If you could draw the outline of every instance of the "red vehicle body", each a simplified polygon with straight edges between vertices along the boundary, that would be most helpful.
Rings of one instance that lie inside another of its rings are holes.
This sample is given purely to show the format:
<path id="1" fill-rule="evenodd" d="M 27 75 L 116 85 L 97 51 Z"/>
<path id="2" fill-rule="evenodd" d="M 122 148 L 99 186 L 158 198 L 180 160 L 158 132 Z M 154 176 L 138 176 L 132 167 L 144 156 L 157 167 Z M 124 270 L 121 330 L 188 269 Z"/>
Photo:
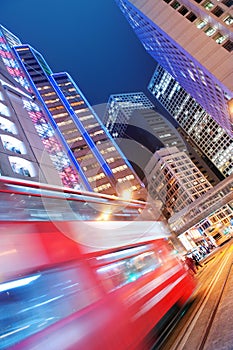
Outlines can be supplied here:
<path id="1" fill-rule="evenodd" d="M 103 349 L 107 350 L 130 349 L 141 350 L 150 349 L 156 338 L 157 326 L 175 307 L 182 308 L 192 295 L 195 289 L 196 283 L 186 267 L 175 254 L 169 242 L 170 233 L 162 222 L 142 221 L 140 215 L 132 221 L 123 221 L 121 216 L 119 221 L 69 220 L 36 220 L 34 210 L 31 219 L 24 212 L 25 220 L 18 220 L 18 216 L 12 220 L 0 221 L 1 244 L 0 249 L 0 304 L 1 308 L 0 323 L 0 349 L 10 349 L 37 350 L 41 349 L 60 350 L 70 349 L 91 350 Z M 32 197 L 36 194 L 29 188 L 26 194 L 23 190 L 18 193 L 14 187 L 14 196 L 21 199 L 14 201 L 15 210 L 26 203 L 25 196 Z M 12 190 L 7 192 L 4 183 L 1 187 L 5 202 L 7 195 L 12 196 Z M 139 202 L 129 203 L 131 214 L 134 205 L 138 208 Z M 77 200 L 77 193 L 73 193 L 73 199 Z M 57 195 L 54 188 L 53 200 Z M 57 201 L 64 200 L 57 196 Z M 123 213 L 127 212 L 125 204 Z M 114 204 L 122 207 L 122 203 Z M 45 197 L 45 191 L 40 197 Z"/>

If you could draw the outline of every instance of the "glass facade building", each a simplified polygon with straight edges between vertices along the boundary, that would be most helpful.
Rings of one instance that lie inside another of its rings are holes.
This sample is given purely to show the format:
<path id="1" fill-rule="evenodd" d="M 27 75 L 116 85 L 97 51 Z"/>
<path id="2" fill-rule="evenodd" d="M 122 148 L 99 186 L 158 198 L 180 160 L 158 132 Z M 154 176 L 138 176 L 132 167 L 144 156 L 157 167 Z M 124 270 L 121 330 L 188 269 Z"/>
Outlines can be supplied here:
<path id="1" fill-rule="evenodd" d="M 27 45 L 22 45 L 14 48 L 16 54 L 21 62 L 31 81 L 34 86 L 34 91 L 44 103 L 49 114 L 54 128 L 58 130 L 63 143 L 67 147 L 67 151 L 72 159 L 78 170 L 83 186 L 89 190 L 93 190 L 97 192 L 112 194 L 120 194 L 124 187 L 131 189 L 131 191 L 136 191 L 141 187 L 141 183 L 131 167 L 117 148 L 114 142 L 106 132 L 103 125 L 99 120 L 91 107 L 83 95 L 70 76 L 66 73 L 59 73 L 53 74 L 43 58 L 36 50 Z"/>
<path id="2" fill-rule="evenodd" d="M 216 184 L 220 181 L 204 158 L 202 152 L 197 152 L 196 146 L 190 145 L 190 138 L 186 143 L 186 137 L 181 137 L 180 128 L 178 132 L 176 127 L 169 122 L 166 118 L 156 111 L 156 108 L 143 92 L 136 92 L 134 93 L 116 94 L 110 96 L 105 115 L 105 123 L 110 132 L 119 144 L 124 153 L 134 163 L 143 170 L 155 151 L 160 148 L 169 147 L 177 147 L 179 151 L 186 152 L 197 167 L 205 176 L 212 185 Z M 167 111 L 174 117 L 175 106 Z M 167 103 L 171 103 L 167 95 L 163 98 Z M 137 159 L 131 157 L 136 151 Z M 127 134 L 129 134 L 130 141 L 126 140 Z M 141 147 L 138 146 L 138 142 L 140 142 Z M 144 137 L 139 136 L 144 133 Z M 159 99 L 162 104 L 164 102 Z M 191 120 L 191 124 L 195 125 Z M 166 104 L 163 104 L 166 109 Z M 174 118 L 179 122 L 179 119 Z M 155 98 L 158 96 L 154 94 Z M 229 139 L 230 137 L 226 134 Z"/>
<path id="3" fill-rule="evenodd" d="M 117 3 L 147 51 L 206 111 L 230 136 L 233 136 L 233 115 L 229 108 L 232 102 L 233 94 L 232 58 L 233 42 L 232 29 L 233 17 L 232 13 L 233 5 L 231 1 L 221 0 L 213 0 L 209 1 L 203 0 L 144 0 L 116 0 Z"/>
<path id="4" fill-rule="evenodd" d="M 24 45 L 12 34 L 2 27 L 2 36 L 4 40 L 3 50 L 0 54 L 6 67 L 14 64 L 18 70 L 16 75 L 13 70 L 7 68 L 12 77 L 17 80 L 17 76 L 21 74 L 23 78 L 18 82 L 30 92 L 33 100 L 38 100 L 43 107 L 44 115 L 32 104 L 25 103 L 25 108 L 28 112 L 56 168 L 59 172 L 64 185 L 72 187 L 79 187 L 97 192 L 120 195 L 126 190 L 136 193 L 141 190 L 144 186 L 123 154 L 113 140 L 71 77 L 66 73 L 58 73 L 54 74 L 40 53 L 28 45 Z"/>
<path id="5" fill-rule="evenodd" d="M 109 131 L 114 136 L 122 136 L 127 127 L 128 123 L 133 111 L 136 110 L 152 109 L 155 107 L 150 100 L 146 97 L 144 93 L 140 92 L 131 93 L 117 94 L 110 95 L 107 105 L 106 111 L 104 117 L 104 123 Z M 111 132 L 115 129 L 115 135 Z M 116 131 L 116 124 L 118 124 L 118 127 Z"/>
<path id="6" fill-rule="evenodd" d="M 196 147 L 205 155 L 224 177 L 229 176 L 233 171 L 233 160 L 232 156 L 233 152 L 233 139 L 196 101 L 192 96 L 185 91 L 180 85 L 161 65 L 157 65 L 154 73 L 148 87 L 149 90 L 154 96 L 165 108 L 179 124 L 191 144 Z"/>

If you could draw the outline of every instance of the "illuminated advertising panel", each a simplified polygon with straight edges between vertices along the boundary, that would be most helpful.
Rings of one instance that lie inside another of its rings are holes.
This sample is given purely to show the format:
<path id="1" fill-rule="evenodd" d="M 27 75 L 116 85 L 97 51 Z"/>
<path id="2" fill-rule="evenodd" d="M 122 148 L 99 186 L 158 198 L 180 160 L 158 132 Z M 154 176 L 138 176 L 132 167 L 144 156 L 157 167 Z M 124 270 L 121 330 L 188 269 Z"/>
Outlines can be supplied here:
<path id="1" fill-rule="evenodd" d="M 33 123 L 37 132 L 38 133 L 45 148 L 45 149 L 49 155 L 52 162 L 58 172 L 62 182 L 64 186 L 72 188 L 79 186 L 79 182 L 77 173 L 71 164 L 70 160 L 64 151 L 61 144 L 58 141 L 56 137 L 55 132 L 51 125 L 47 121 L 45 117 L 37 104 L 29 100 L 23 99 L 24 108 L 25 108 Z"/>
<path id="2" fill-rule="evenodd" d="M 3 35 L 1 31 L 0 32 L 0 55 L 4 64 L 5 64 L 7 70 L 12 77 L 18 82 L 28 91 L 32 94 L 32 90 L 27 79 L 26 78 L 24 73 L 19 64 L 14 56 L 11 51 L 11 49 Z"/>

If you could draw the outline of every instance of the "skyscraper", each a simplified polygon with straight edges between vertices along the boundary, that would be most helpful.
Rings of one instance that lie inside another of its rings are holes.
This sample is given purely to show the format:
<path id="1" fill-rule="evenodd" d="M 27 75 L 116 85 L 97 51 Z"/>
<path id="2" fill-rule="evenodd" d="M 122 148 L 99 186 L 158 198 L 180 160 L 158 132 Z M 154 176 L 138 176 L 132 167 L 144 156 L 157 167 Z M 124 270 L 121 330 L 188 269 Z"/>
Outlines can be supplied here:
<path id="1" fill-rule="evenodd" d="M 212 186 L 191 160 L 185 152 L 180 152 L 177 147 L 168 147 L 155 152 L 155 153 L 146 167 L 145 171 L 148 181 L 148 192 L 152 199 L 159 199 L 162 203 L 162 211 L 165 217 L 169 218 L 174 214 L 182 210 L 212 189 Z M 213 213 L 196 225 L 194 231 L 192 228 L 178 236 L 186 248 L 190 249 L 188 242 L 193 236 L 193 231 L 199 232 L 197 239 L 200 240 L 203 227 L 208 227 L 211 225 L 222 223 L 229 225 L 229 222 L 232 215 L 232 208 L 228 205 L 223 205 Z M 219 200 L 221 203 L 221 194 L 219 193 Z"/>
<path id="2" fill-rule="evenodd" d="M 162 202 L 167 213 L 167 217 L 179 211 L 209 190 L 212 186 L 208 181 L 201 173 L 185 152 L 180 152 L 177 147 L 168 147 L 155 152 L 154 156 L 152 157 L 145 170 L 149 185 L 148 190 L 151 197 L 155 199 L 158 197 Z"/>
<path id="3" fill-rule="evenodd" d="M 213 0 L 209 1 L 203 0 L 143 0 L 115 0 L 119 6 L 146 49 L 154 58 L 206 111 L 229 135 L 233 135 L 232 121 L 233 116 L 230 112 L 229 105 L 232 101 L 233 95 L 232 54 L 233 47 L 232 30 L 233 17 L 232 12 L 233 5 L 231 0 Z"/>
<path id="4" fill-rule="evenodd" d="M 233 159 L 232 155 L 233 151 L 233 139 L 195 100 L 192 96 L 185 91 L 181 86 L 161 65 L 157 65 L 155 71 L 149 84 L 148 89 L 180 125 L 182 134 L 184 130 L 185 137 L 189 143 L 201 152 L 216 167 L 223 177 L 229 176 L 233 171 Z"/>
<path id="5" fill-rule="evenodd" d="M 41 133 L 42 139 L 46 139 L 45 143 L 53 161 L 59 169 L 61 173 L 67 173 L 67 167 L 70 172 L 70 181 L 72 182 L 74 177 L 73 170 L 79 174 L 79 182 L 85 189 L 103 193 L 118 195 L 122 195 L 125 190 L 129 192 L 134 192 L 134 198 L 141 196 L 140 191 L 144 186 L 125 157 L 106 130 L 76 84 L 67 73 L 58 73 L 54 74 L 40 53 L 28 45 L 22 45 L 19 39 L 2 27 L 1 30 L 2 45 L 0 55 L 5 65 L 12 77 L 25 87 L 34 99 L 38 99 L 42 105 L 47 117 L 47 123 L 52 131 L 52 135 L 44 137 L 45 130 L 41 131 L 41 123 L 34 119 L 36 129 Z M 25 106 L 29 113 L 33 113 L 30 105 Z M 58 139 L 58 143 L 54 144 L 54 134 L 56 133 Z"/>
<path id="6" fill-rule="evenodd" d="M 219 179 L 210 168 L 206 162 L 187 142 L 185 142 L 175 127 L 168 120 L 155 110 L 155 107 L 149 99 L 141 92 L 136 92 L 132 93 L 116 94 L 110 96 L 107 106 L 104 119 L 106 126 L 112 135 L 116 140 L 124 153 L 133 164 L 137 164 L 136 172 L 139 168 L 143 170 L 155 152 L 161 148 L 168 147 L 177 147 L 182 152 L 186 152 L 198 168 L 203 172 L 210 183 L 214 185 L 220 181 Z"/>
<path id="7" fill-rule="evenodd" d="M 154 107 L 151 101 L 147 98 L 145 94 L 141 92 L 136 92 L 134 93 L 130 93 L 116 94 L 110 95 L 108 102 L 107 107 L 104 118 L 104 123 L 111 134 L 114 136 L 122 136 L 127 127 L 130 118 L 134 110 L 138 110 L 153 109 Z M 117 122 L 118 128 L 114 135 L 112 132 L 115 128 Z"/>
<path id="8" fill-rule="evenodd" d="M 43 147 L 39 152 L 39 147 L 37 144 L 37 150 L 39 162 L 43 162 L 42 158 L 45 157 L 46 152 L 49 156 L 50 160 L 60 177 L 61 183 L 66 186 L 75 187 L 80 184 L 77 170 L 71 160 L 65 149 L 58 134 L 58 130 L 54 129 L 47 113 L 46 112 L 44 104 L 33 93 L 33 88 L 15 55 L 12 46 L 20 44 L 20 40 L 14 35 L 1 25 L 0 28 L 0 59 L 8 74 L 18 83 L 23 87 L 21 90 L 21 96 L 23 91 L 27 91 L 26 98 L 22 100 L 24 111 L 23 115 L 20 114 L 17 108 L 18 114 L 18 120 L 20 117 L 22 123 L 26 111 L 29 118 L 34 125 L 35 130 L 40 137 Z M 34 176 L 31 177 L 32 180 L 38 180 L 38 173 L 34 172 Z M 56 177 L 52 174 L 50 174 L 50 181 L 54 181 Z M 28 142 L 33 142 L 37 137 L 28 139 Z M 40 181 L 43 181 L 43 177 L 40 177 Z M 28 129 L 26 125 L 24 129 Z"/>

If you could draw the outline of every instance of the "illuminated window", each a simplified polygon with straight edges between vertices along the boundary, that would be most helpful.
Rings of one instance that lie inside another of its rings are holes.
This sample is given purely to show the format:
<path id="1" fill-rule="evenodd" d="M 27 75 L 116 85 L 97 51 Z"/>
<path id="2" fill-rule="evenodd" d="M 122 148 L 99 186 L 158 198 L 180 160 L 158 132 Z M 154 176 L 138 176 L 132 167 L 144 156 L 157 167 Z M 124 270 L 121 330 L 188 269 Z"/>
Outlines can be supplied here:
<path id="1" fill-rule="evenodd" d="M 0 102 L 0 113 L 5 116 L 10 116 L 10 112 L 7 106 Z"/>
<path id="2" fill-rule="evenodd" d="M 213 3 L 210 1 L 206 1 L 205 3 L 204 1 L 203 7 L 207 10 L 209 11 L 210 10 L 214 7 L 214 3 Z"/>
<path id="3" fill-rule="evenodd" d="M 233 22 L 233 17 L 231 15 L 227 15 L 223 20 L 227 25 L 231 25 Z"/>
<path id="4" fill-rule="evenodd" d="M 227 37 L 225 34 L 225 36 L 220 33 L 218 33 L 212 38 L 219 44 L 223 43 L 224 39 L 225 41 Z"/>
<path id="5" fill-rule="evenodd" d="M 5 135 L 0 135 L 1 140 L 6 151 L 7 150 L 15 153 L 22 154 L 27 154 L 26 149 L 22 141 L 19 140 L 11 136 Z"/>
<path id="6" fill-rule="evenodd" d="M 198 29 L 203 29 L 207 24 L 207 22 L 202 20 L 198 20 L 200 21 L 197 21 L 196 26 Z"/>
<path id="7" fill-rule="evenodd" d="M 17 157 L 10 157 L 8 158 L 12 168 L 13 172 L 14 172 L 21 175 L 29 177 L 33 177 L 36 176 L 36 172 L 32 163 L 24 159 Z"/>
<path id="8" fill-rule="evenodd" d="M 0 129 L 7 132 L 14 134 L 17 134 L 17 130 L 14 123 L 4 118 L 0 117 Z"/>
<path id="9" fill-rule="evenodd" d="M 212 36 L 216 31 L 216 29 L 212 27 L 209 27 L 204 31 L 207 36 Z"/>

